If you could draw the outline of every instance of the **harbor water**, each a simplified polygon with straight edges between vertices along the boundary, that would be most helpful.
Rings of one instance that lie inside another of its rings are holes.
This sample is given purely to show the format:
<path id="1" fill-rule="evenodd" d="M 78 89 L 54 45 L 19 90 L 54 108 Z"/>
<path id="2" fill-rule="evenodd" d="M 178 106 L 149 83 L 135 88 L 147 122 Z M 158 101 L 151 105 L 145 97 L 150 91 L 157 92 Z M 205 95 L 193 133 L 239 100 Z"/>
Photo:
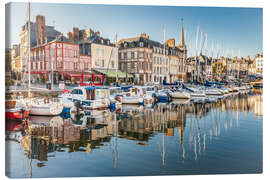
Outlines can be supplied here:
<path id="1" fill-rule="evenodd" d="M 212 102 L 189 100 L 175 100 L 169 103 L 158 103 L 152 106 L 122 105 L 122 109 L 117 111 L 103 110 L 93 110 L 88 113 L 81 112 L 76 114 L 57 116 L 53 117 L 31 116 L 23 121 L 6 121 L 6 176 L 14 178 L 69 177 L 127 176 L 168 175 L 224 174 L 233 173 L 262 173 L 262 151 L 263 97 L 261 91 L 253 91 L 245 94 L 233 94 L 225 98 Z"/>

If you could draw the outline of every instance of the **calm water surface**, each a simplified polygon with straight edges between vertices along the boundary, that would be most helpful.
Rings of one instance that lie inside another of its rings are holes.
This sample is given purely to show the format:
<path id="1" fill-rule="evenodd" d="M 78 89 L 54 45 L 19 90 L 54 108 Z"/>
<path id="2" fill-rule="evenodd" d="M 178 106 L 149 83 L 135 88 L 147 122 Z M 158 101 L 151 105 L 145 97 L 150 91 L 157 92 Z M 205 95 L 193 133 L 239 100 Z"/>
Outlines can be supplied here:
<path id="1" fill-rule="evenodd" d="M 94 111 L 78 116 L 74 115 L 63 117 L 47 117 L 33 116 L 24 122 L 6 121 L 6 175 L 13 178 L 46 177 L 76 177 L 109 176 L 150 175 L 216 174 L 233 173 L 262 173 L 262 94 L 257 92 L 232 96 L 214 103 L 197 103 L 180 100 L 169 103 L 159 103 L 153 107 L 131 106 L 124 105 L 120 112 L 100 111 Z"/>

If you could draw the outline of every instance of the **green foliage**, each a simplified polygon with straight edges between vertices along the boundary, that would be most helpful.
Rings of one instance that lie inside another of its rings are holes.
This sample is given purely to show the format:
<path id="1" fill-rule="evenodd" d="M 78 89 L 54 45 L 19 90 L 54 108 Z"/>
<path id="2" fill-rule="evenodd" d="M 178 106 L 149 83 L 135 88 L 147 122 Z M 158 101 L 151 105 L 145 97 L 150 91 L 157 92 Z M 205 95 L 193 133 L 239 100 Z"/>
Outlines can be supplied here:
<path id="1" fill-rule="evenodd" d="M 45 78 L 43 77 L 41 77 L 41 82 L 44 83 L 45 83 Z"/>

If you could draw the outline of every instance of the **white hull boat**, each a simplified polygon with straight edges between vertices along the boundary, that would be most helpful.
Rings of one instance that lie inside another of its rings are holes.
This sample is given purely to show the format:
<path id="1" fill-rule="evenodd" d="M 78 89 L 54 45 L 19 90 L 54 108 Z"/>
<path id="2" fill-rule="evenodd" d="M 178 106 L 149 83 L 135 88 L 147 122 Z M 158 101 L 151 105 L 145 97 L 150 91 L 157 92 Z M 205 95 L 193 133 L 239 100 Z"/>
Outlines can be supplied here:
<path id="1" fill-rule="evenodd" d="M 222 92 L 216 89 L 206 89 L 205 94 L 209 96 L 221 96 L 224 94 Z"/>
<path id="2" fill-rule="evenodd" d="M 190 94 L 184 91 L 176 91 L 171 93 L 172 98 L 177 99 L 189 99 L 190 98 Z"/>
<path id="3" fill-rule="evenodd" d="M 204 92 L 193 92 L 189 95 L 192 97 L 199 97 L 203 98 L 207 96 L 206 95 Z"/>
<path id="4" fill-rule="evenodd" d="M 143 97 L 131 96 L 125 96 L 121 98 L 121 100 L 122 104 L 142 104 L 144 100 Z"/>
<path id="5" fill-rule="evenodd" d="M 109 99 L 100 99 L 96 100 L 83 100 L 82 103 L 83 109 L 92 110 L 98 109 L 109 108 L 110 104 L 110 103 Z"/>
<path id="6" fill-rule="evenodd" d="M 51 99 L 46 98 L 44 99 L 35 99 L 31 101 L 31 105 L 29 113 L 31 115 L 49 116 L 54 116 L 58 115 L 62 112 L 63 108 L 63 106 L 61 102 L 56 102 L 49 100 Z"/>

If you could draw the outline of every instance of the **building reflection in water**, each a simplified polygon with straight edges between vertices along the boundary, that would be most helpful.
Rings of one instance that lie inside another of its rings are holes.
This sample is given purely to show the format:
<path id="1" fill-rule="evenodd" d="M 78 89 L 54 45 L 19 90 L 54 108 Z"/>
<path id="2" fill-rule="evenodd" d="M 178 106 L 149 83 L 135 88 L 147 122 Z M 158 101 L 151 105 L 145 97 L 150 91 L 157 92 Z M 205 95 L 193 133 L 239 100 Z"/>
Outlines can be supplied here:
<path id="1" fill-rule="evenodd" d="M 214 103 L 197 103 L 186 101 L 174 101 L 168 104 L 164 103 L 157 103 L 153 108 L 148 108 L 141 106 L 131 106 L 123 105 L 121 112 L 111 112 L 108 110 L 87 112 L 79 116 L 74 115 L 65 119 L 61 117 L 47 117 L 31 116 L 24 134 L 20 141 L 21 145 L 26 152 L 28 159 L 35 159 L 39 161 L 38 166 L 40 167 L 45 166 L 50 157 L 54 157 L 57 152 L 69 152 L 67 153 L 82 152 L 91 153 L 93 149 L 101 148 L 106 143 L 110 143 L 112 146 L 113 161 L 114 167 L 117 167 L 118 154 L 117 141 L 120 138 L 133 141 L 140 146 L 146 146 L 151 138 L 158 134 L 163 135 L 160 140 L 161 148 L 160 147 L 162 164 L 166 165 L 166 141 L 168 141 L 168 137 L 178 136 L 178 143 L 181 160 L 184 164 L 187 154 L 186 148 L 193 149 L 194 153 L 194 159 L 196 160 L 201 152 L 205 152 L 207 149 L 206 144 L 212 144 L 213 138 L 221 135 L 222 129 L 226 132 L 232 127 L 233 122 L 239 127 L 239 114 L 244 112 L 247 115 L 251 110 L 254 116 L 263 116 L 262 106 L 263 102 L 261 92 L 252 92 L 251 95 L 244 94 L 232 96 Z"/>

